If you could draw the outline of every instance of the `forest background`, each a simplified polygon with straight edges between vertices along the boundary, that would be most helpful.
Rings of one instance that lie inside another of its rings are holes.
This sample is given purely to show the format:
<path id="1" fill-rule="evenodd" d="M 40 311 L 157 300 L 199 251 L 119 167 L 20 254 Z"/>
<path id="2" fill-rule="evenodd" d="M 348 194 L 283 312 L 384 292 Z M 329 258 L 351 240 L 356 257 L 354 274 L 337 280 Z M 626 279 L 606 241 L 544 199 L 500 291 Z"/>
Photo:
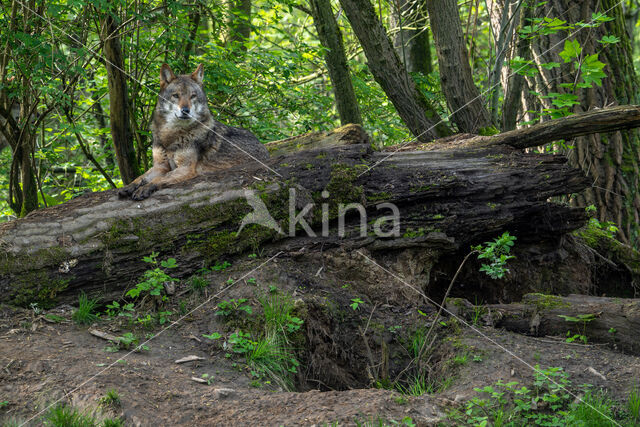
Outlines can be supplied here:
<path id="1" fill-rule="evenodd" d="M 160 65 L 167 62 L 176 72 L 187 73 L 203 62 L 210 107 L 218 121 L 252 130 L 263 143 L 313 131 L 326 130 L 348 123 L 362 123 L 377 150 L 418 140 L 423 142 L 458 132 L 491 134 L 610 105 L 638 103 L 638 83 L 635 70 L 640 61 L 637 38 L 640 3 L 635 0 L 618 1 L 438 0 L 331 0 L 139 1 L 69 1 L 1 0 L 0 11 L 0 221 L 12 220 L 39 208 L 55 205 L 88 191 L 101 191 L 128 183 L 151 165 L 150 121 L 158 94 Z M 587 193 L 566 196 L 567 203 L 594 207 L 599 220 L 612 225 L 620 240 L 638 245 L 640 201 L 639 181 L 640 141 L 635 130 L 558 142 L 539 149 L 567 153 L 570 162 L 594 179 Z"/>

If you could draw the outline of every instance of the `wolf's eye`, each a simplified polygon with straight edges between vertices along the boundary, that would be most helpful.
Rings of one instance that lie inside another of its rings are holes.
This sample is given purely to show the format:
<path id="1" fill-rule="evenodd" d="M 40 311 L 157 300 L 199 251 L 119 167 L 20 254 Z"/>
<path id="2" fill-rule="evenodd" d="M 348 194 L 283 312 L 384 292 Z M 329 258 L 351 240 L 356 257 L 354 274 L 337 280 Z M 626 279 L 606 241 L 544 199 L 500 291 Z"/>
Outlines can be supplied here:
<path id="1" fill-rule="evenodd" d="M 173 95 L 172 93 L 172 98 L 178 99 L 179 98 L 179 94 L 175 93 Z"/>
<path id="2" fill-rule="evenodd" d="M 195 99 L 197 95 L 196 94 L 192 94 L 190 98 L 193 99 Z"/>

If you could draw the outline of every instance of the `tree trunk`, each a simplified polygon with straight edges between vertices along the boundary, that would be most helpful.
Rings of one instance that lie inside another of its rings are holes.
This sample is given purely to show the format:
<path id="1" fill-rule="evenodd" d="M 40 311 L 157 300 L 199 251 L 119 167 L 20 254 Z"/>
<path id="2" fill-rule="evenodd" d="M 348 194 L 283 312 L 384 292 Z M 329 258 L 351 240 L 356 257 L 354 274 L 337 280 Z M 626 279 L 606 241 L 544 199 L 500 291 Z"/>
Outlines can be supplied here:
<path id="1" fill-rule="evenodd" d="M 492 24 L 494 31 L 495 51 L 494 60 L 488 78 L 488 90 L 490 102 L 490 107 L 491 119 L 493 123 L 498 123 L 499 107 L 499 102 L 501 98 L 506 98 L 506 96 L 502 96 L 506 91 L 506 87 L 508 80 L 508 67 L 504 67 L 505 61 L 512 57 L 512 46 L 517 38 L 515 38 L 515 32 L 523 6 L 524 0 L 506 0 L 501 2 L 493 1 L 491 10 Z M 528 25 L 527 20 L 522 25 Z"/>
<path id="2" fill-rule="evenodd" d="M 326 50 L 324 55 L 327 67 L 332 84 L 336 105 L 342 126 L 350 123 L 359 124 L 363 123 L 350 75 L 341 32 L 333 14 L 330 0 L 310 0 L 311 11 L 320 42 Z"/>
<path id="3" fill-rule="evenodd" d="M 507 230 L 518 237 L 518 242 L 557 242 L 563 235 L 584 225 L 587 219 L 585 210 L 547 202 L 551 197 L 580 191 L 590 184 L 580 171 L 567 165 L 564 156 L 522 152 L 521 148 L 537 144 L 534 134 L 546 140 L 570 137 L 569 131 L 581 134 L 640 126 L 640 106 L 626 106 L 594 111 L 491 137 L 480 136 L 460 141 L 454 137 L 428 144 L 427 150 L 396 152 L 372 152 L 367 136 L 357 124 L 326 133 L 313 134 L 270 144 L 272 156 L 268 164 L 282 176 L 278 176 L 252 162 L 163 189 L 142 202 L 119 199 L 115 190 L 83 195 L 63 204 L 34 212 L 23 219 L 0 224 L 0 301 L 28 306 L 33 301 L 45 306 L 75 298 L 79 290 L 116 298 L 149 267 L 140 258 L 153 251 L 177 258 L 182 274 L 191 274 L 204 266 L 251 251 L 268 255 L 281 252 L 302 254 L 340 246 L 352 251 L 361 248 L 373 254 L 418 247 L 436 257 L 467 248 Z M 351 209 L 348 215 L 340 215 L 340 208 L 354 202 L 362 206 L 364 216 Z M 261 202 L 274 221 L 260 214 Z M 293 152 L 299 145 L 307 150 Z"/>
<path id="4" fill-rule="evenodd" d="M 588 175 L 593 183 L 591 187 L 571 199 L 571 204 L 580 206 L 595 205 L 598 209 L 598 220 L 611 221 L 619 226 L 618 238 L 637 246 L 639 242 L 640 222 L 639 171 L 640 147 L 640 134 L 636 130 L 628 132 L 620 132 L 582 137 L 570 142 L 575 148 L 567 152 L 570 163 Z M 574 112 L 586 111 L 614 104 L 637 103 L 640 89 L 633 66 L 632 48 L 626 31 L 622 7 L 613 0 L 583 2 L 579 8 L 576 3 L 568 0 L 556 0 L 551 2 L 541 3 L 535 11 L 535 17 L 559 16 L 571 23 L 591 21 L 593 12 L 608 11 L 607 15 L 614 19 L 595 28 L 582 30 L 568 40 L 578 40 L 582 48 L 582 59 L 599 51 L 599 60 L 608 65 L 603 69 L 607 76 L 602 81 L 602 85 L 576 91 L 580 104 L 573 108 Z M 549 98 L 543 97 L 551 92 L 574 93 L 572 89 L 565 89 L 561 84 L 574 84 L 576 74 L 572 64 L 550 69 L 543 68 L 540 64 L 563 61 L 558 52 L 563 51 L 566 32 L 556 34 L 539 36 L 532 45 L 535 61 L 540 71 L 535 80 L 536 87 L 530 88 L 543 95 L 532 103 L 530 97 L 523 107 L 523 111 L 532 110 L 543 114 L 543 109 L 554 108 Z M 621 42 L 604 47 L 598 42 L 605 34 L 619 37 Z"/>
<path id="5" fill-rule="evenodd" d="M 572 342 L 581 343 L 604 343 L 630 354 L 640 355 L 640 342 L 637 335 L 640 328 L 640 299 L 630 299 L 610 298 L 580 295 L 570 295 L 566 297 L 538 294 L 526 294 L 521 304 L 491 304 L 477 308 L 486 312 L 484 319 L 493 326 L 515 332 L 536 336 L 560 336 L 564 339 L 570 338 Z M 470 307 L 471 305 L 449 300 L 448 307 L 457 312 L 457 307 Z M 463 309 L 468 316 L 472 310 Z"/>
<path id="6" fill-rule="evenodd" d="M 110 106 L 110 119 L 111 133 L 121 177 L 125 185 L 134 180 L 139 174 L 133 142 L 133 137 L 130 126 L 129 117 L 129 107 L 126 76 L 124 70 L 124 60 L 119 36 L 116 32 L 118 25 L 110 10 L 104 15 L 103 50 L 108 82 Z"/>
<path id="7" fill-rule="evenodd" d="M 519 113 L 522 101 L 521 97 L 523 92 L 528 92 L 526 88 L 527 83 L 523 75 L 507 67 L 509 73 L 506 80 L 506 85 L 503 89 L 505 93 L 502 109 L 502 116 L 501 131 L 508 131 L 516 128 Z M 531 55 L 530 38 L 517 38 L 516 55 L 517 56 L 529 62 Z M 522 5 L 519 10 L 520 16 L 520 28 L 528 24 L 533 12 L 532 8 Z"/>
<path id="8" fill-rule="evenodd" d="M 412 72 L 419 72 L 426 75 L 433 71 L 432 67 L 431 50 L 429 35 L 429 31 L 427 27 L 427 11 L 426 0 L 418 0 L 414 1 L 404 0 L 397 0 L 394 6 L 394 11 L 391 15 L 391 21 L 392 25 L 396 31 L 393 37 L 394 46 L 407 71 Z"/>
<path id="9" fill-rule="evenodd" d="M 251 30 L 251 18 L 252 0 L 230 0 L 227 22 L 228 31 L 229 31 L 228 43 L 233 45 L 234 44 L 239 43 L 242 50 L 247 50 L 243 43 L 250 38 Z"/>
<path id="10" fill-rule="evenodd" d="M 469 133 L 481 133 L 481 130 L 491 126 L 490 116 L 478 89 L 474 84 L 461 26 L 456 0 L 433 0 L 427 2 L 431 26 L 438 56 L 439 70 L 443 91 L 452 114 L 452 121 L 457 125 L 460 132 Z"/>
<path id="11" fill-rule="evenodd" d="M 200 26 L 201 17 L 202 13 L 201 12 L 200 7 L 198 7 L 197 11 L 189 14 L 189 22 L 191 26 L 187 42 L 184 50 L 183 57 L 183 70 L 188 70 L 190 57 L 194 49 L 194 44 L 198 35 L 198 30 Z"/>
<path id="12" fill-rule="evenodd" d="M 368 62 L 369 67 L 374 77 L 395 107 L 400 117 L 415 137 L 422 142 L 427 142 L 441 136 L 450 135 L 450 130 L 441 120 L 437 113 L 417 87 L 403 66 L 383 26 L 375 12 L 370 0 L 339 0 L 352 27 L 362 46 Z"/>

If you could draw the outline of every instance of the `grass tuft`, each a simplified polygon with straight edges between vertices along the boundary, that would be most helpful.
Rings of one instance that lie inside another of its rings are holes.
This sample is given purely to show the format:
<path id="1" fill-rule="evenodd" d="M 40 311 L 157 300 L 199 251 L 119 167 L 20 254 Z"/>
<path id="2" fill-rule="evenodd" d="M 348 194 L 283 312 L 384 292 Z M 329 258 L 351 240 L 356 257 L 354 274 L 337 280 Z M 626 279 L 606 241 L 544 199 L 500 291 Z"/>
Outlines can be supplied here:
<path id="1" fill-rule="evenodd" d="M 79 297 L 79 304 L 77 308 L 72 315 L 72 319 L 78 324 L 90 324 L 98 320 L 98 315 L 94 313 L 98 303 L 98 299 L 89 299 L 86 294 L 82 292 Z"/>
<path id="2" fill-rule="evenodd" d="M 95 418 L 89 415 L 81 413 L 75 409 L 66 405 L 62 404 L 61 405 L 57 405 L 50 409 L 45 416 L 45 425 L 48 425 L 56 427 L 96 427 L 96 422 Z"/>
<path id="3" fill-rule="evenodd" d="M 629 414 L 632 420 L 636 424 L 640 424 L 640 388 L 636 383 L 632 388 L 629 393 L 628 402 L 628 408 Z"/>
<path id="4" fill-rule="evenodd" d="M 99 399 L 100 406 L 115 408 L 120 407 L 121 401 L 118 393 L 115 389 L 110 389 L 106 394 L 106 395 Z"/>

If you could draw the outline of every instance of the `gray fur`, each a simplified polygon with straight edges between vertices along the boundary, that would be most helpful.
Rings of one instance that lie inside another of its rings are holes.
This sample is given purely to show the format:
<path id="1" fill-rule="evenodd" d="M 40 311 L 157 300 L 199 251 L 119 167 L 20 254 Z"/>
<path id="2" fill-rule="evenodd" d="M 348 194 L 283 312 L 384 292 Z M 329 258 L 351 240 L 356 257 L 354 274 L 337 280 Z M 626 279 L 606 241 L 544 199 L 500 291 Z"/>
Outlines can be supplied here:
<path id="1" fill-rule="evenodd" d="M 269 158 L 268 151 L 251 132 L 243 129 L 227 126 L 215 120 L 208 107 L 207 98 L 202 86 L 203 71 L 201 65 L 191 74 L 175 76 L 166 63 L 160 73 L 160 92 L 151 127 L 153 138 L 153 167 L 119 192 L 121 197 L 131 197 L 136 200 L 142 200 L 161 187 L 190 179 L 204 172 L 223 169 L 236 165 L 254 161 L 263 161 Z"/>

